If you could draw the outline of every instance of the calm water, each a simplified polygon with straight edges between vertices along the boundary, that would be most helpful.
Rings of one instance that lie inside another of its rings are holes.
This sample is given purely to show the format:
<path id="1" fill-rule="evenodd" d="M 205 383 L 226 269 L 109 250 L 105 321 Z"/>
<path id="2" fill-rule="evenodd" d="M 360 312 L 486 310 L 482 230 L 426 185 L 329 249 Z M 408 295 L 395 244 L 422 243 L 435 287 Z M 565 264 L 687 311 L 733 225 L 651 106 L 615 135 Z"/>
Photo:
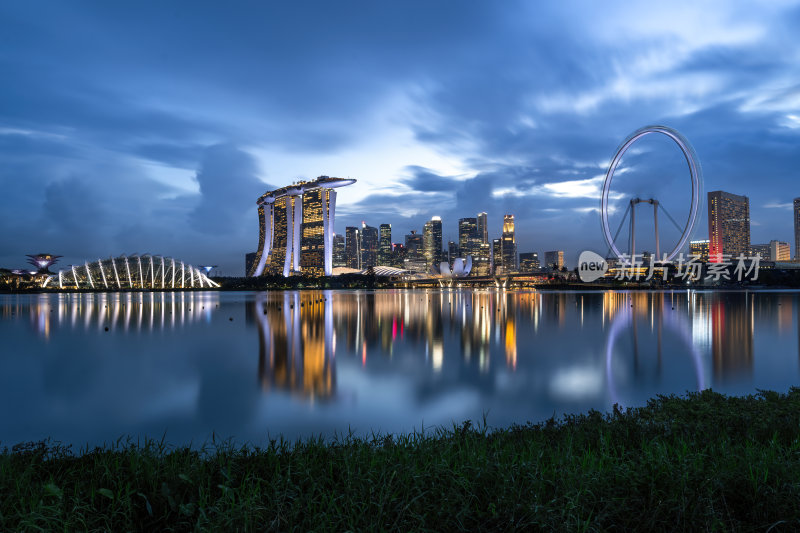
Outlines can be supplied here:
<path id="1" fill-rule="evenodd" d="M 457 291 L 320 291 L 252 293 L 180 293 L 0 295 L 0 446 L 49 437 L 76 445 L 108 443 L 123 435 L 161 437 L 174 444 L 199 444 L 215 436 L 253 443 L 283 434 L 290 438 L 315 434 L 400 432 L 484 417 L 492 427 L 541 420 L 555 414 L 610 409 L 613 404 L 640 405 L 657 393 L 677 393 L 711 387 L 725 393 L 746 394 L 761 388 L 784 390 L 800 383 L 798 292 L 789 292 L 477 292 Z"/>

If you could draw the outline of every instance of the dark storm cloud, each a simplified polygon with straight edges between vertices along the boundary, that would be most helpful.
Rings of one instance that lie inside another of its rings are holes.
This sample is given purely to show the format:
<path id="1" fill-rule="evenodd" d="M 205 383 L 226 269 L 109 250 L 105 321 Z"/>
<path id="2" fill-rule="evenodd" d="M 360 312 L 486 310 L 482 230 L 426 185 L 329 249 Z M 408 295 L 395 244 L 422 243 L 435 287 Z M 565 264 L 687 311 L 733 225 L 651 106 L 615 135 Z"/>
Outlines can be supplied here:
<path id="1" fill-rule="evenodd" d="M 255 210 L 255 201 L 263 192 L 275 188 L 258 181 L 256 165 L 252 157 L 239 149 L 226 145 L 218 145 L 207 148 L 200 168 L 196 175 L 201 197 L 199 203 L 190 216 L 190 224 L 197 230 L 204 234 L 232 236 L 236 236 L 243 231 L 245 221 Z"/>
<path id="2" fill-rule="evenodd" d="M 45 190 L 39 227 L 48 237 L 46 241 L 50 246 L 72 241 L 71 248 L 76 252 L 81 252 L 85 255 L 101 252 L 107 245 L 109 222 L 108 206 L 98 196 L 85 180 L 75 177 L 49 183 Z"/>
<path id="3" fill-rule="evenodd" d="M 406 169 L 413 175 L 402 182 L 413 190 L 424 192 L 450 192 L 456 185 L 456 180 L 448 177 L 440 176 L 426 168 L 417 166 L 410 166 Z"/>
<path id="4" fill-rule="evenodd" d="M 201 145 L 166 143 L 144 143 L 135 147 L 132 151 L 143 158 L 164 163 L 171 166 L 183 168 L 193 168 L 201 158 L 205 147 Z"/>

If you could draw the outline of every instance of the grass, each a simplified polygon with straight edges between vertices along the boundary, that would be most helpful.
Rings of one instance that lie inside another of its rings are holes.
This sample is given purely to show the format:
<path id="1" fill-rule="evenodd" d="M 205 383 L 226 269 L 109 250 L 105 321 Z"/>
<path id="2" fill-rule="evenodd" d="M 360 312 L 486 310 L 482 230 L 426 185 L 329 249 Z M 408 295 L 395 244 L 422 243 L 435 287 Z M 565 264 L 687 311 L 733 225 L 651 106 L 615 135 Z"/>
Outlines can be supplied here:
<path id="1" fill-rule="evenodd" d="M 315 439 L 294 443 L 275 441 L 263 448 L 218 446 L 203 451 L 168 447 L 162 442 L 124 444 L 73 454 L 69 449 L 46 443 L 21 445 L 0 454 L 0 531 L 63 530 L 188 530 L 291 531 L 447 530 L 662 531 L 689 530 L 750 531 L 790 531 L 800 529 L 800 388 L 785 393 L 765 392 L 746 397 L 728 397 L 709 391 L 681 397 L 657 397 L 643 407 L 603 415 L 597 412 L 500 430 L 465 425 L 423 434 L 346 438 L 331 442 Z"/>

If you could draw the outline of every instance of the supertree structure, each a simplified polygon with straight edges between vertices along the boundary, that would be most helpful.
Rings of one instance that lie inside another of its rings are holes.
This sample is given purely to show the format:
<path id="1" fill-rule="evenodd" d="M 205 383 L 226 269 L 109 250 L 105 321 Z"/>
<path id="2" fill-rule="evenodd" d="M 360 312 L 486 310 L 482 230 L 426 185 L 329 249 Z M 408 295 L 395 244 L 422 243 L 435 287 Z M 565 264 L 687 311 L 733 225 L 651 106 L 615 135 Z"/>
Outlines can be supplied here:
<path id="1" fill-rule="evenodd" d="M 28 262 L 37 268 L 37 274 L 51 274 L 49 267 L 56 263 L 62 256 L 50 254 L 37 254 L 33 255 L 25 255 L 29 258 Z"/>

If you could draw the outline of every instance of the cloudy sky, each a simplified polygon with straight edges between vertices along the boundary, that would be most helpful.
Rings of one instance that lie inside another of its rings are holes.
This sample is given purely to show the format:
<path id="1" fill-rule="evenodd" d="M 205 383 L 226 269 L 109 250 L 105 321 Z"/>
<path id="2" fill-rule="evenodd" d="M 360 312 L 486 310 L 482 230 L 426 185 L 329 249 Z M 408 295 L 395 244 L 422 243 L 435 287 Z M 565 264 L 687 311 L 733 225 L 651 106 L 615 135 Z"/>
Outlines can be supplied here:
<path id="1" fill-rule="evenodd" d="M 436 214 L 443 218 L 445 239 L 456 239 L 457 219 L 488 211 L 491 238 L 499 236 L 503 213 L 516 214 L 519 252 L 565 249 L 571 265 L 582 248 L 605 252 L 598 215 L 600 189 L 607 166 L 619 143 L 631 132 L 650 123 L 677 128 L 693 144 L 703 167 L 705 191 L 721 189 L 750 197 L 753 243 L 777 239 L 793 242 L 791 199 L 800 195 L 800 2 L 750 2 L 397 2 L 35 2 L 0 3 L 0 267 L 22 267 L 25 253 L 48 252 L 64 255 L 63 265 L 121 253 L 167 254 L 197 264 L 218 264 L 225 274 L 244 274 L 244 254 L 256 249 L 258 234 L 255 199 L 268 189 L 321 175 L 357 178 L 358 184 L 338 191 L 336 231 L 342 233 L 346 225 L 392 223 L 395 242 Z M 667 138 L 650 136 L 634 146 L 614 179 L 612 227 L 622 219 L 618 205 L 635 195 L 658 198 L 680 224 L 688 212 L 690 182 L 679 150 Z M 653 217 L 641 209 L 641 232 L 651 231 Z M 708 238 L 705 211 L 693 237 Z M 678 235 L 667 223 L 662 242 Z M 645 249 L 651 244 L 636 232 Z"/>

